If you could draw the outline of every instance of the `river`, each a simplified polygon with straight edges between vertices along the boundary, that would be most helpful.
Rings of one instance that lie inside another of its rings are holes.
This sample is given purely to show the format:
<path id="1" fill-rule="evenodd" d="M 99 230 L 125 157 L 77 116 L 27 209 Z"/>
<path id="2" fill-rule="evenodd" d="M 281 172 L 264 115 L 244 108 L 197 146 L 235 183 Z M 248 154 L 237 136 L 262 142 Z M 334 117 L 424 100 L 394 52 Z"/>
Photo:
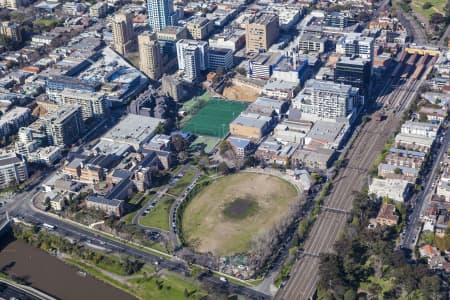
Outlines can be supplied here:
<path id="1" fill-rule="evenodd" d="M 90 299 L 125 300 L 137 300 L 132 296 L 88 275 L 84 277 L 77 274 L 77 268 L 73 267 L 50 255 L 44 251 L 27 244 L 20 240 L 13 240 L 11 237 L 3 236 L 0 243 L 0 269 L 6 266 L 11 267 L 5 272 L 25 279 L 33 287 L 59 299 L 70 300 Z"/>

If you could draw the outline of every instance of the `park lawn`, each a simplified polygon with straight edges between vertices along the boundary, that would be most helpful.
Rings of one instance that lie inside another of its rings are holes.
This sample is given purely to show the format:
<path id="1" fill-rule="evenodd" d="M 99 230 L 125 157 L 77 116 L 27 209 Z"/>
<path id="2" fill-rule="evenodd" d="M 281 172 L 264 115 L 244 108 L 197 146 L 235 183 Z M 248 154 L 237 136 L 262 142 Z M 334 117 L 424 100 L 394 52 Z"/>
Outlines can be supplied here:
<path id="1" fill-rule="evenodd" d="M 195 171 L 193 170 L 187 170 L 183 176 L 183 177 L 180 178 L 174 187 L 170 188 L 167 192 L 169 194 L 176 196 L 180 196 L 184 189 L 191 183 L 195 176 Z"/>
<path id="2" fill-rule="evenodd" d="M 139 201 L 144 193 L 137 193 L 133 198 L 129 200 L 129 204 L 132 204 L 134 208 L 132 212 L 130 212 L 124 216 L 123 215 L 122 219 L 126 224 L 131 225 L 134 217 L 142 207 L 146 205 L 154 196 L 155 192 L 150 192 L 149 194 L 140 201 Z"/>
<path id="3" fill-rule="evenodd" d="M 446 2 L 447 1 L 441 0 L 413 0 L 410 5 L 413 10 L 418 13 L 424 16 L 429 20 L 432 14 L 437 12 L 438 13 L 444 14 L 444 9 Z M 428 2 L 428 3 L 432 4 L 431 8 L 425 10 L 423 9 L 423 5 Z"/>
<path id="4" fill-rule="evenodd" d="M 139 219 L 139 223 L 144 226 L 150 227 L 159 228 L 166 231 L 170 231 L 169 223 L 169 219 L 170 209 L 174 201 L 175 201 L 173 197 L 166 195 L 165 194 L 158 202 L 154 208 L 150 212 L 147 216 L 142 217 Z"/>
<path id="5" fill-rule="evenodd" d="M 251 241 L 261 234 L 269 230 L 286 216 L 291 206 L 298 198 L 298 192 L 292 184 L 280 178 L 268 175 L 242 172 L 217 179 L 198 193 L 189 203 L 183 213 L 182 222 L 182 233 L 186 242 L 200 252 L 205 253 L 211 252 L 216 256 L 229 256 L 241 253 L 247 253 L 250 249 Z M 238 213 L 237 218 L 229 218 L 224 212 L 225 206 L 239 198 L 249 199 L 257 202 L 257 209 L 247 214 L 238 210 L 246 208 L 234 208 Z"/>
<path id="6" fill-rule="evenodd" d="M 164 275 L 163 276 L 154 278 L 134 278 L 127 281 L 136 285 L 136 294 L 147 300 L 158 300 L 162 299 L 167 300 L 192 299 L 199 299 L 207 294 L 197 286 L 172 276 Z M 185 296 L 185 289 L 190 294 L 189 298 Z"/>

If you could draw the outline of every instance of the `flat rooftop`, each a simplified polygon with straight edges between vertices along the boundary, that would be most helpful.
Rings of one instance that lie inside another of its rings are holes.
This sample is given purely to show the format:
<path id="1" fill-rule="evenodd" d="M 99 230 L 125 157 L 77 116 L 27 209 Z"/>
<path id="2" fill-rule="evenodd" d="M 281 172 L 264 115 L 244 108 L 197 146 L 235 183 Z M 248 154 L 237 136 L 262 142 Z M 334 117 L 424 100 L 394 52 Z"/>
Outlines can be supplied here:
<path id="1" fill-rule="evenodd" d="M 160 123 L 164 123 L 163 119 L 131 114 L 129 114 L 106 133 L 101 139 L 104 140 L 119 143 L 133 145 L 139 144 L 140 145 L 145 142 L 150 138 L 157 127 Z"/>
<path id="2" fill-rule="evenodd" d="M 333 122 L 321 121 L 316 121 L 307 136 L 313 139 L 319 140 L 321 141 L 332 142 L 334 141 L 340 136 L 345 125 L 344 123 Z"/>

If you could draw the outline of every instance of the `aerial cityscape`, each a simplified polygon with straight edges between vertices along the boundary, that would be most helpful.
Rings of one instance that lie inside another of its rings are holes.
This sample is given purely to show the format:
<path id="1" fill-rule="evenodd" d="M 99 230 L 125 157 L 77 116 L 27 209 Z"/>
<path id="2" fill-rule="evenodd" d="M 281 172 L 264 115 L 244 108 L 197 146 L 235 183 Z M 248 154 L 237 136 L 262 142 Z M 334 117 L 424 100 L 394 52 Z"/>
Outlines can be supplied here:
<path id="1" fill-rule="evenodd" d="M 0 299 L 15 300 L 117 300 L 193 300 L 450 299 L 450 133 L 448 114 L 450 107 L 450 0 L 25 0 L 0 0 Z"/>

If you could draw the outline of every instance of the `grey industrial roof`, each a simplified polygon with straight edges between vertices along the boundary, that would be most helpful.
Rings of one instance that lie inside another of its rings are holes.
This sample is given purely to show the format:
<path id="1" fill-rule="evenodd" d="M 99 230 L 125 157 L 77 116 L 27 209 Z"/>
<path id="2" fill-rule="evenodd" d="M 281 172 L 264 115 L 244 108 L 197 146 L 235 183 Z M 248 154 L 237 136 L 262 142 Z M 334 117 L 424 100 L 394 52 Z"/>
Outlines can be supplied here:
<path id="1" fill-rule="evenodd" d="M 118 207 L 122 204 L 123 200 L 114 199 L 110 199 L 100 196 L 88 196 L 87 201 L 111 206 Z"/>

